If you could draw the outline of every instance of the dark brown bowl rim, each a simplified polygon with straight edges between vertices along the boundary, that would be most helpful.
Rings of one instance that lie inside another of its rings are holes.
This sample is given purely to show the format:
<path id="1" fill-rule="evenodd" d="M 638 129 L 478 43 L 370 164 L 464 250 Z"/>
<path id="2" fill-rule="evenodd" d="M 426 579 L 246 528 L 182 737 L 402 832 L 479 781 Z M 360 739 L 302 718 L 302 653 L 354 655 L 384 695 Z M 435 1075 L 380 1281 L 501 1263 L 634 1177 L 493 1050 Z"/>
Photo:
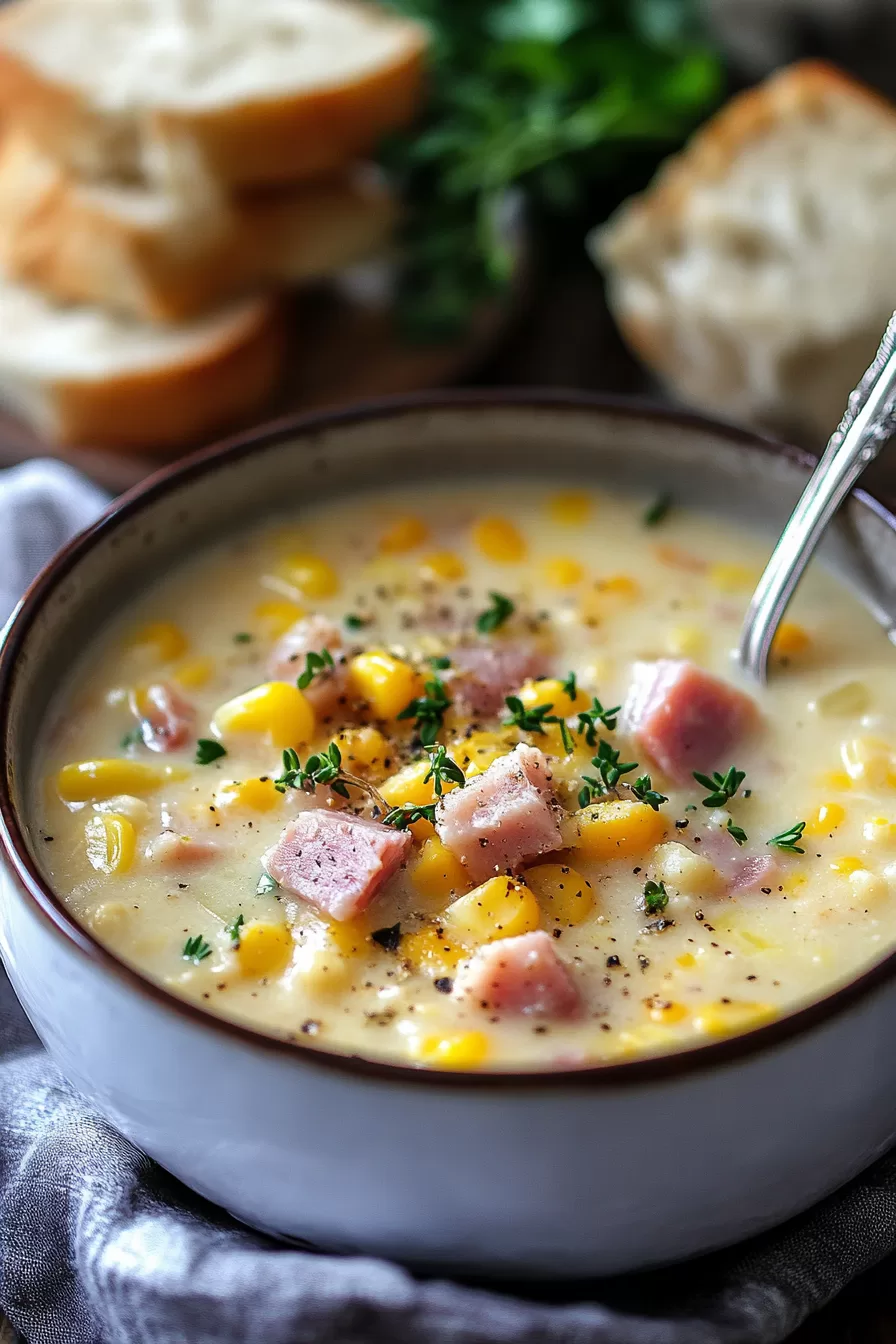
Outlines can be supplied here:
<path id="1" fill-rule="evenodd" d="M 16 882 L 29 903 L 59 934 L 98 967 L 144 997 L 195 1024 L 244 1046 L 272 1052 L 293 1064 L 314 1065 L 395 1083 L 447 1087 L 522 1088 L 620 1086 L 682 1076 L 738 1061 L 785 1042 L 834 1018 L 896 974 L 896 951 L 823 998 L 743 1034 L 658 1056 L 540 1071 L 450 1072 L 339 1053 L 311 1042 L 283 1038 L 213 1014 L 173 994 L 121 960 L 75 921 L 32 862 L 12 799 L 8 760 L 0 776 L 0 841 Z M 674 426 L 718 433 L 732 443 L 811 467 L 816 459 L 801 449 L 697 413 L 661 407 L 639 399 L 565 390 L 500 388 L 417 393 L 366 401 L 343 409 L 288 416 L 200 450 L 160 470 L 113 501 L 96 522 L 76 536 L 51 559 L 28 588 L 8 628 L 0 654 L 0 742 L 9 738 L 10 690 L 17 660 L 44 601 L 100 539 L 132 518 L 147 502 L 155 501 L 193 478 L 288 438 L 307 437 L 345 425 L 427 411 L 508 408 L 620 415 Z M 853 495 L 896 532 L 896 517 L 881 500 L 861 489 Z"/>

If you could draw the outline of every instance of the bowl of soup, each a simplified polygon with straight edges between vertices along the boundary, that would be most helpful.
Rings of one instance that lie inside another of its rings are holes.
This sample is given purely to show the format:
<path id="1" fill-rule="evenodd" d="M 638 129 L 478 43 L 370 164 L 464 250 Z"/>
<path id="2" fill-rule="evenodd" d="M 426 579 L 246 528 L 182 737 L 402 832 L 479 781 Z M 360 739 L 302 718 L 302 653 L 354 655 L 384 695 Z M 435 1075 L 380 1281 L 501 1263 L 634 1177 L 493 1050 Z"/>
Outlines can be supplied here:
<path id="1" fill-rule="evenodd" d="M 0 660 L 4 778 L 0 944 L 16 992 L 60 1069 L 125 1135 L 188 1184 L 254 1226 L 330 1249 L 376 1253 L 443 1270 L 571 1276 L 636 1269 L 728 1244 L 804 1209 L 881 1153 L 896 1137 L 896 1071 L 890 1046 L 896 928 L 896 655 L 886 633 L 896 561 L 896 522 L 879 501 L 855 494 L 777 633 L 767 687 L 745 684 L 731 655 L 752 587 L 812 465 L 798 451 L 698 418 L 582 396 L 474 393 L 402 400 L 283 423 L 196 455 L 123 497 L 45 569 L 13 618 Z"/>

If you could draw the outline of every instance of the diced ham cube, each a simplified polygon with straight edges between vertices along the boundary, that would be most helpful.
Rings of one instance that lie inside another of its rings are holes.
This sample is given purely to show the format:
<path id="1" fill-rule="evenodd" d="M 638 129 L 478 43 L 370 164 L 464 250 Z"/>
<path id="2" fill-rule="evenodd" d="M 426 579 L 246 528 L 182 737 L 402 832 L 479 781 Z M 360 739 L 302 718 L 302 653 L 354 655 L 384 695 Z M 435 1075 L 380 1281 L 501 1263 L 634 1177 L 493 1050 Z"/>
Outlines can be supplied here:
<path id="1" fill-rule="evenodd" d="M 691 846 L 694 852 L 710 859 L 723 877 L 727 895 L 757 891 L 764 887 L 773 887 L 778 884 L 780 876 L 780 864 L 776 856 L 769 852 L 751 853 L 738 846 L 726 830 L 714 827 L 706 827 L 691 835 Z"/>
<path id="2" fill-rule="evenodd" d="M 166 867 L 177 868 L 196 865 L 210 861 L 219 851 L 219 847 L 212 841 L 198 839 L 169 830 L 164 830 L 156 839 L 151 842 L 146 852 L 147 858 Z"/>
<path id="3" fill-rule="evenodd" d="M 562 844 L 558 813 L 547 759 L 539 749 L 521 744 L 512 752 L 493 762 L 484 773 L 474 778 L 463 787 L 445 794 L 436 809 L 436 828 L 443 843 L 464 864 L 475 881 L 482 881 L 497 874 L 511 872 L 541 855 L 559 849 Z"/>
<path id="4" fill-rule="evenodd" d="M 347 682 L 347 662 L 343 650 L 343 640 L 341 632 L 333 622 L 321 615 L 312 615 L 297 622 L 287 630 L 272 650 L 267 666 L 268 678 L 296 683 L 298 678 L 306 669 L 307 653 L 319 653 L 326 648 L 335 663 L 333 668 L 317 673 L 303 692 L 319 718 L 324 719 L 333 715 L 346 694 Z"/>
<path id="5" fill-rule="evenodd" d="M 774 856 L 767 854 L 751 856 L 744 856 L 732 866 L 730 893 L 757 891 L 764 887 L 773 887 L 778 884 L 780 873 L 779 866 Z"/>
<path id="6" fill-rule="evenodd" d="M 286 891 L 300 898 L 337 921 L 350 920 L 365 910 L 406 859 L 412 844 L 412 835 L 377 822 L 321 808 L 313 808 L 300 813 L 286 826 L 276 844 L 264 855 L 263 864 L 270 876 Z"/>
<path id="7" fill-rule="evenodd" d="M 727 755 L 759 720 L 755 703 L 746 695 L 687 661 L 660 660 L 653 663 L 639 662 L 634 665 L 632 681 L 622 714 L 623 728 L 670 778 L 680 783 L 690 782 L 694 771 L 705 772 L 720 764 L 728 764 Z"/>
<path id="8" fill-rule="evenodd" d="M 177 750 L 185 746 L 193 734 L 195 719 L 195 708 L 173 684 L 167 682 L 150 685 L 134 707 L 140 719 L 140 730 L 145 745 L 153 751 L 164 752 Z"/>
<path id="9" fill-rule="evenodd" d="M 455 998 L 475 1005 L 484 1011 L 556 1019 L 576 1016 L 581 1010 L 580 995 L 567 969 L 556 953 L 553 941 L 545 931 L 537 931 L 489 943 L 481 948 L 472 959 L 461 968 L 455 980 L 453 994 Z"/>
<path id="10" fill-rule="evenodd" d="M 548 656 L 528 641 L 497 639 L 459 646 L 450 653 L 452 664 L 457 674 L 451 681 L 450 694 L 458 705 L 472 715 L 491 716 L 502 710 L 506 696 L 517 691 L 526 680 L 545 676 L 550 670 Z"/>

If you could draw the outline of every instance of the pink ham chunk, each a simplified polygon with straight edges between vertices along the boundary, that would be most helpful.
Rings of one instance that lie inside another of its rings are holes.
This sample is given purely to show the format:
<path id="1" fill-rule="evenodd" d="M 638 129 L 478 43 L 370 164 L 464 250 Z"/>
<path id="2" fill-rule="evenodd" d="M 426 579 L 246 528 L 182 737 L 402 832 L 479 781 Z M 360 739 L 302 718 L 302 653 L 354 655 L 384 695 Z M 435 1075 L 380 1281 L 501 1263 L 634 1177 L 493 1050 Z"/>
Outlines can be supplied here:
<path id="1" fill-rule="evenodd" d="M 561 832 L 547 759 L 538 748 L 520 745 L 511 753 L 494 761 L 483 774 L 473 778 L 467 785 L 444 795 L 436 810 L 436 828 L 443 843 L 465 865 L 473 879 L 479 882 L 500 873 L 513 872 L 527 862 L 561 847 Z"/>
<path id="2" fill-rule="evenodd" d="M 167 682 L 150 685 L 138 703 L 134 702 L 134 709 L 140 719 L 140 730 L 145 745 L 153 751 L 162 752 L 174 751 L 184 747 L 193 735 L 195 720 L 195 711 L 193 706 L 173 684 Z"/>
<path id="3" fill-rule="evenodd" d="M 475 1005 L 484 1011 L 553 1019 L 575 1017 L 581 1010 L 580 995 L 567 969 L 556 953 L 553 941 L 543 930 L 488 943 L 460 970 L 455 981 L 453 992 L 455 998 Z"/>
<path id="4" fill-rule="evenodd" d="M 687 661 L 660 660 L 653 663 L 639 662 L 634 665 L 632 682 L 622 714 L 623 727 L 660 768 L 672 779 L 680 783 L 690 782 L 694 771 L 705 772 L 721 764 L 728 764 L 727 755 L 759 720 L 755 703 L 746 695 Z"/>
<path id="5" fill-rule="evenodd" d="M 342 649 L 343 643 L 342 634 L 333 622 L 320 615 L 313 615 L 298 621 L 285 632 L 272 651 L 267 666 L 268 677 L 272 680 L 295 682 L 306 669 L 307 653 L 320 653 L 326 648 L 334 661 L 334 668 L 317 674 L 303 691 L 319 718 L 324 719 L 333 715 L 346 694 L 347 682 L 347 661 Z"/>
<path id="6" fill-rule="evenodd" d="M 183 835 L 171 830 L 165 830 L 151 842 L 146 852 L 146 858 L 167 868 L 177 869 L 194 866 L 208 862 L 219 853 L 219 848 L 213 841 L 194 838 L 188 835 Z"/>
<path id="7" fill-rule="evenodd" d="M 338 922 L 349 920 L 363 912 L 406 859 L 412 844 L 411 835 L 376 822 L 320 808 L 314 808 L 298 814 L 285 828 L 276 844 L 264 855 L 263 864 L 270 876 L 286 891 L 300 898 Z"/>
<path id="8" fill-rule="evenodd" d="M 502 710 L 506 696 L 517 691 L 526 680 L 546 675 L 549 670 L 549 661 L 546 655 L 528 641 L 496 639 L 492 641 L 459 646 L 449 655 L 457 675 L 451 680 L 450 693 L 453 699 L 470 714 L 490 717 Z"/>

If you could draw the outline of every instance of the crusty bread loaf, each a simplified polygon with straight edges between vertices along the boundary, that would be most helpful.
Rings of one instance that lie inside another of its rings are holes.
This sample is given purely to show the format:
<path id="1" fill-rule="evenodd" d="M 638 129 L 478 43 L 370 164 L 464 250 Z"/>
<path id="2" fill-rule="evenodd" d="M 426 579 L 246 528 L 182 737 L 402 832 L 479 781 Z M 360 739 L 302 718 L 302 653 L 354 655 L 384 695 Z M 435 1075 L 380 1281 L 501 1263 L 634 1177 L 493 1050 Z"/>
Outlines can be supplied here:
<path id="1" fill-rule="evenodd" d="M 42 435 L 58 443 L 118 449 L 173 448 L 201 441 L 255 411 L 270 393 L 281 371 L 285 339 L 275 302 L 265 299 L 247 299 L 186 326 L 166 328 L 117 320 L 96 308 L 54 307 L 34 291 L 0 279 L 0 401 L 29 422 Z"/>
<path id="2" fill-rule="evenodd" d="M 628 342 L 676 393 L 697 406 L 823 444 L 840 419 L 847 396 L 874 353 L 896 300 L 896 107 L 822 62 L 801 62 L 737 98 L 703 128 L 682 153 L 664 166 L 653 185 L 591 236 L 591 251 L 607 273 L 609 303 Z"/>
<path id="3" fill-rule="evenodd" d="M 381 135 L 410 120 L 420 99 L 425 32 L 419 25 L 349 0 L 18 0 L 0 13 L 0 116 L 11 115 L 44 149 L 81 176 L 101 179 L 146 177 L 156 182 L 164 176 L 167 146 L 187 136 L 195 143 L 216 180 L 231 186 L 290 181 L 326 173 L 366 152 Z"/>
<path id="4" fill-rule="evenodd" d="M 245 292 L 324 277 L 368 255 L 385 243 L 396 211 L 386 188 L 373 172 L 359 169 L 309 183 L 244 192 L 235 199 L 189 191 L 80 182 L 37 147 L 26 132 L 12 130 L 0 148 L 0 266 L 10 278 L 33 286 L 58 301 L 94 304 L 148 321 L 176 321 L 190 318 Z"/>

